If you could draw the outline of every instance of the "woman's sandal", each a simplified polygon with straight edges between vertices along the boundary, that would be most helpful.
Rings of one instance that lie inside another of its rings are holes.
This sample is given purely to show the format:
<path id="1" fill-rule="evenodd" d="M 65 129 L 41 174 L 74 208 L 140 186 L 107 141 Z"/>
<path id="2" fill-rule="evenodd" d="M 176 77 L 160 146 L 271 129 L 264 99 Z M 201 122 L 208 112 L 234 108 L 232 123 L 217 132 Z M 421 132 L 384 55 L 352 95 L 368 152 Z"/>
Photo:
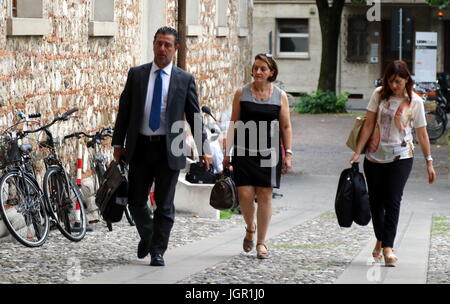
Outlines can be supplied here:
<path id="1" fill-rule="evenodd" d="M 393 254 L 385 255 L 384 254 L 385 267 L 395 267 L 395 263 L 398 261 L 398 257 L 395 254 L 391 253 Z"/>
<path id="2" fill-rule="evenodd" d="M 253 240 L 249 240 L 244 237 L 243 242 L 243 248 L 244 252 L 249 252 L 253 249 L 254 245 L 254 241 Z M 247 233 L 254 234 L 256 231 L 256 223 L 255 225 L 255 230 L 251 231 L 252 230 L 248 230 L 247 226 L 245 229 Z"/>
<path id="3" fill-rule="evenodd" d="M 266 250 L 262 251 L 263 250 L 257 250 L 257 255 L 255 256 L 259 259 L 267 259 L 269 256 L 269 254 L 267 250 L 267 246 L 263 243 L 258 243 L 256 246 L 260 245 L 264 246 Z"/>
<path id="4" fill-rule="evenodd" d="M 381 263 L 382 261 L 383 256 L 382 254 L 382 250 L 383 249 L 379 250 L 374 249 L 372 253 L 372 256 L 376 263 Z"/>

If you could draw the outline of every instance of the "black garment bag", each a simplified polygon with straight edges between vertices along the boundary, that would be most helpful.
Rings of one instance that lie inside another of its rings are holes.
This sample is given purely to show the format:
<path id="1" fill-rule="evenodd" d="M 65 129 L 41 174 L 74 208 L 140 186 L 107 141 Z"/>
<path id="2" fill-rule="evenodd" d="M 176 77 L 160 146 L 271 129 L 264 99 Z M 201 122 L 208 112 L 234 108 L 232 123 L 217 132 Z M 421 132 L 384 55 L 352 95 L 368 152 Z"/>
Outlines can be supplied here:
<path id="1" fill-rule="evenodd" d="M 363 174 L 359 170 L 359 163 L 353 163 L 351 168 L 345 169 L 342 172 L 340 176 L 335 201 L 335 210 L 339 225 L 342 227 L 350 227 L 353 222 L 363 226 L 367 225 L 371 218 L 368 194 L 365 181 Z"/>

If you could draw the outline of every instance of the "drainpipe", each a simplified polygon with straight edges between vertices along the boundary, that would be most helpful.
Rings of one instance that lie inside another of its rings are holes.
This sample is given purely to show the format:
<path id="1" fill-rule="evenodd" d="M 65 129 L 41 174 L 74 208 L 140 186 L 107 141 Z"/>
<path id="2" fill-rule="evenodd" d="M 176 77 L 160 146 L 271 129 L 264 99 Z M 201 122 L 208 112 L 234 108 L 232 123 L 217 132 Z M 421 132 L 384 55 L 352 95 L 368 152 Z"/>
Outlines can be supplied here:
<path id="1" fill-rule="evenodd" d="M 182 69 L 186 71 L 186 0 L 178 0 L 178 31 L 180 44 L 180 48 L 178 49 L 177 62 L 177 66 Z"/>

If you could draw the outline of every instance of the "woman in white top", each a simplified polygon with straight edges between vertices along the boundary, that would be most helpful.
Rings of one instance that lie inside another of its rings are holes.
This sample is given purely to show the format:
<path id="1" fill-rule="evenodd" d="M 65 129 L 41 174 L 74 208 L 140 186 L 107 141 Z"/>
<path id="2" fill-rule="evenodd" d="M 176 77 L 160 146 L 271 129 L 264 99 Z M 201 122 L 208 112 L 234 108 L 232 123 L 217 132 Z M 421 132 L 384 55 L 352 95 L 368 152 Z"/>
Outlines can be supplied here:
<path id="1" fill-rule="evenodd" d="M 386 266 L 394 266 L 398 259 L 393 253 L 393 249 L 400 209 L 400 204 L 404 188 L 412 168 L 414 153 L 414 148 L 411 131 L 413 127 L 427 163 L 427 171 L 430 184 L 434 182 L 436 176 L 433 166 L 428 135 L 426 129 L 426 122 L 423 101 L 418 95 L 413 92 L 413 80 L 405 62 L 397 60 L 387 66 L 381 87 L 376 88 L 367 107 L 366 120 L 360 134 L 356 151 L 350 160 L 350 163 L 357 162 L 361 153 L 365 151 L 364 170 L 368 185 L 369 199 L 373 225 L 377 241 L 372 254 L 374 259 L 378 262 L 384 257 Z"/>

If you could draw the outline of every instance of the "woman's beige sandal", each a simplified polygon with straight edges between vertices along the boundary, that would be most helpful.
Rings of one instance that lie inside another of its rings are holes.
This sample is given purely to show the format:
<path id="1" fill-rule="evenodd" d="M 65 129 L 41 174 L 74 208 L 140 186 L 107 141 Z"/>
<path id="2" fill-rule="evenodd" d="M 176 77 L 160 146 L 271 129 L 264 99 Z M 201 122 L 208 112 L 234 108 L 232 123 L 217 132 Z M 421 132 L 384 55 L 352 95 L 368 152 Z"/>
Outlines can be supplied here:
<path id="1" fill-rule="evenodd" d="M 396 262 L 398 261 L 398 257 L 392 253 L 393 254 L 385 255 L 384 256 L 385 266 L 388 267 L 395 267 Z"/>
<path id="2" fill-rule="evenodd" d="M 372 256 L 375 262 L 377 263 L 381 263 L 382 261 L 383 256 L 382 254 L 382 250 L 378 250 L 374 249 L 372 253 Z"/>
<path id="3" fill-rule="evenodd" d="M 257 253 L 256 257 L 259 259 L 267 259 L 269 256 L 269 254 L 267 250 L 267 246 L 263 243 L 259 243 L 258 242 L 257 247 L 260 245 L 265 247 L 265 250 L 258 250 L 257 248 Z"/>
<path id="4" fill-rule="evenodd" d="M 249 252 L 253 249 L 254 245 L 254 241 L 253 240 L 249 240 L 244 237 L 243 242 L 243 248 L 244 252 Z M 248 230 L 247 226 L 245 229 L 247 233 L 254 234 L 256 231 L 256 224 L 255 226 L 255 230 Z"/>

